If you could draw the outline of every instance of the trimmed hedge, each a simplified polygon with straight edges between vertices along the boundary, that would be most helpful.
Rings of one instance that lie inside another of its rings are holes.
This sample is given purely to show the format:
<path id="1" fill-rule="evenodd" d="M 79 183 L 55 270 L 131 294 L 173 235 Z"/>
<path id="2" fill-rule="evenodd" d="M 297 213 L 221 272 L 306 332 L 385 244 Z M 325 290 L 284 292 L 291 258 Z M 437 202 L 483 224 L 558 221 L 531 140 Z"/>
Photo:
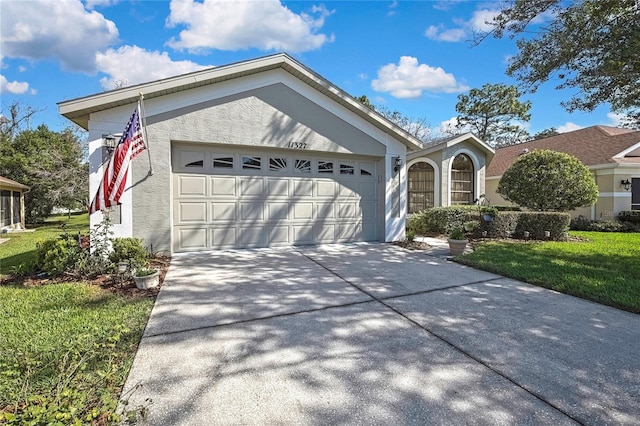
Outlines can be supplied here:
<path id="1" fill-rule="evenodd" d="M 621 211 L 617 217 L 618 221 L 623 222 L 627 222 L 640 225 L 640 210 L 630 210 L 626 211 Z"/>
<path id="2" fill-rule="evenodd" d="M 485 231 L 488 238 L 507 238 L 512 237 L 523 238 L 525 230 L 530 233 L 528 238 L 533 239 L 563 241 L 567 239 L 571 218 L 568 213 L 548 212 L 499 211 L 490 222 L 486 220 L 477 206 L 455 206 L 451 207 L 439 207 L 428 209 L 413 215 L 409 220 L 408 228 L 419 234 L 432 233 L 449 234 L 453 228 L 463 228 L 465 223 L 472 221 L 479 221 L 480 226 L 468 235 L 477 238 L 482 237 Z M 550 231 L 550 237 L 545 237 L 545 231 Z"/>

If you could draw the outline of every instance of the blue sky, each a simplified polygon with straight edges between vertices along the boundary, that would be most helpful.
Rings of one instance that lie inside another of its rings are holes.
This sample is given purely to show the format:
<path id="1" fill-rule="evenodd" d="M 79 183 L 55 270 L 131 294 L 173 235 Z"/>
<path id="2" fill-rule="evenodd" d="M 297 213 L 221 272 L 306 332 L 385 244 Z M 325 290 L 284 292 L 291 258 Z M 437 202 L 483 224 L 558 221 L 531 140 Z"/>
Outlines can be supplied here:
<path id="1" fill-rule="evenodd" d="M 15 101 L 42 111 L 33 116 L 32 126 L 43 123 L 58 131 L 71 123 L 57 113 L 57 102 L 102 92 L 118 85 L 129 85 L 285 51 L 354 97 L 365 95 L 376 105 L 399 111 L 410 117 L 425 117 L 435 133 L 456 116 L 455 105 L 459 94 L 487 83 L 518 83 L 505 74 L 508 58 L 517 52 L 515 42 L 509 39 L 488 39 L 475 48 L 470 41 L 474 30 L 482 30 L 496 12 L 500 1 L 403 1 L 165 0 L 0 0 L 1 32 L 0 59 L 0 89 L 3 113 Z M 552 127 L 565 131 L 598 124 L 617 125 L 619 118 L 605 105 L 590 113 L 567 113 L 559 103 L 571 97 L 572 91 L 555 91 L 553 82 L 548 82 L 535 93 L 521 98 L 532 102 L 532 118 L 526 127 L 531 134 Z"/>

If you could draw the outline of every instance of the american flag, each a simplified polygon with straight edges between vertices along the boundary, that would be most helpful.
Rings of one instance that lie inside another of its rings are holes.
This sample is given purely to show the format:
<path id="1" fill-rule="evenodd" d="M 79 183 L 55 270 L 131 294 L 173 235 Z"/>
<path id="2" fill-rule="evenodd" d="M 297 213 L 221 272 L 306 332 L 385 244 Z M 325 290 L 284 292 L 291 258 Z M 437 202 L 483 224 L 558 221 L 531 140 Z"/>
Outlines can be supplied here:
<path id="1" fill-rule="evenodd" d="M 125 188 L 130 162 L 138 155 L 146 149 L 140 118 L 140 105 L 138 104 L 130 119 L 120 140 L 114 150 L 111 158 L 107 166 L 104 171 L 104 175 L 94 199 L 89 207 L 89 214 L 120 204 L 120 198 Z"/>

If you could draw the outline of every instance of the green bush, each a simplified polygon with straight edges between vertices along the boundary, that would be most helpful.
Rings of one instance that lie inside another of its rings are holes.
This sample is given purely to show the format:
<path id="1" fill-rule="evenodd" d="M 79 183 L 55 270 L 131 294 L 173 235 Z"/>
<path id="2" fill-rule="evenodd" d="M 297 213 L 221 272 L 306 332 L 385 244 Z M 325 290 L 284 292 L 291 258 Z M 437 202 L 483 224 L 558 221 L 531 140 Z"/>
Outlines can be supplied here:
<path id="1" fill-rule="evenodd" d="M 514 236 L 519 237 L 523 237 L 525 231 L 530 233 L 528 238 L 542 240 L 548 239 L 555 241 L 562 241 L 567 239 L 571 218 L 568 213 L 550 212 L 519 212 L 516 227 L 514 231 Z M 550 236 L 546 237 L 545 232 L 549 232 Z"/>
<path id="2" fill-rule="evenodd" d="M 116 264 L 121 261 L 128 261 L 132 267 L 141 267 L 147 265 L 149 254 L 142 244 L 142 240 L 137 238 L 115 238 L 112 242 L 113 251 L 109 255 L 109 259 L 111 262 Z"/>
<path id="3" fill-rule="evenodd" d="M 570 223 L 570 228 L 571 230 L 580 231 L 589 231 L 592 223 L 592 221 L 581 215 L 576 218 L 573 218 Z"/>
<path id="4" fill-rule="evenodd" d="M 640 210 L 630 210 L 626 211 L 621 211 L 618 216 L 617 219 L 622 222 L 627 222 L 640 225 Z"/>
<path id="5" fill-rule="evenodd" d="M 410 242 L 415 240 L 416 234 L 415 230 L 408 228 L 406 231 L 406 240 Z"/>
<path id="6" fill-rule="evenodd" d="M 480 235 L 484 232 L 486 232 L 486 236 L 490 238 L 508 238 L 514 233 L 517 223 L 519 212 L 499 212 L 497 216 L 491 221 L 482 221 L 479 231 Z M 476 237 L 479 235 L 473 235 Z"/>
<path id="7" fill-rule="evenodd" d="M 76 240 L 69 236 L 64 236 L 60 238 L 47 240 L 37 246 L 37 259 L 36 264 L 39 269 L 51 275 L 58 275 L 68 271 L 72 271 L 82 255 L 80 246 Z"/>
<path id="8" fill-rule="evenodd" d="M 477 220 L 479 217 L 478 206 L 467 206 L 436 207 L 427 209 L 418 213 L 413 214 L 409 220 L 408 228 L 414 230 L 417 234 L 434 233 L 448 234 L 454 228 L 458 228 L 463 227 L 465 222 L 472 220 Z"/>

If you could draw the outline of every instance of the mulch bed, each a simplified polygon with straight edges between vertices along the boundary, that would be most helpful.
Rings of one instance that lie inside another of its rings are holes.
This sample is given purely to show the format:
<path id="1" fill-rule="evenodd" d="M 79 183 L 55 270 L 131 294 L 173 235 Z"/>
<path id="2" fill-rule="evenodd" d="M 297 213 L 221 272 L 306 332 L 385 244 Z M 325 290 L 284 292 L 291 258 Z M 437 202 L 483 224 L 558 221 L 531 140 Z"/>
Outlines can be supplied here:
<path id="1" fill-rule="evenodd" d="M 143 298 L 150 297 L 155 298 L 160 290 L 169 267 L 170 261 L 170 257 L 159 257 L 150 261 L 150 267 L 160 270 L 159 281 L 159 285 L 153 289 L 142 290 L 137 288 L 132 278 L 127 278 L 120 274 L 108 274 L 102 275 L 90 280 L 86 280 L 69 274 L 55 277 L 44 277 L 36 275 L 21 277 L 6 276 L 0 280 L 0 285 L 11 285 L 38 286 L 68 282 L 76 282 L 80 281 L 89 283 L 97 286 L 126 298 Z"/>

